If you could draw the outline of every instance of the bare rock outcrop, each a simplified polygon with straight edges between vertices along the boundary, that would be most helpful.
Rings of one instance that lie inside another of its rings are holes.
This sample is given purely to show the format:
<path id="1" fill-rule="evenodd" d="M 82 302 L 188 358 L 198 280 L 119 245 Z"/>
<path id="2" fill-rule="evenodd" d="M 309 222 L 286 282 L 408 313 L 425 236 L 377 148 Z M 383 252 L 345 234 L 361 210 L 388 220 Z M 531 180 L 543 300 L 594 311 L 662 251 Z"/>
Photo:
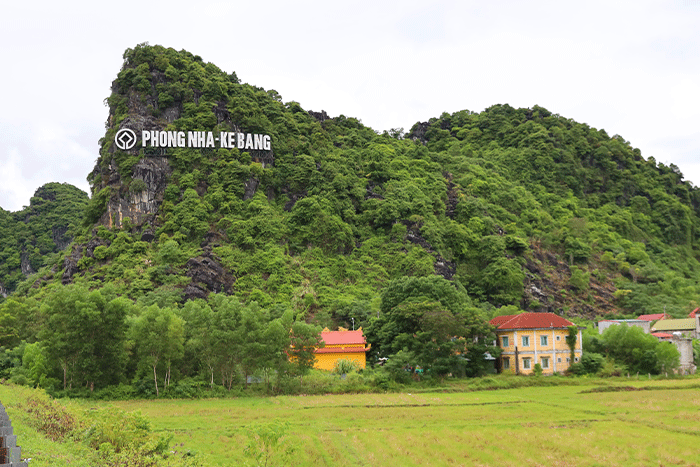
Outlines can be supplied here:
<path id="1" fill-rule="evenodd" d="M 64 260 L 63 267 L 62 284 L 66 285 L 72 282 L 72 276 L 79 271 L 78 263 L 82 257 L 82 246 L 80 245 L 74 244 L 72 248 L 71 253 L 66 256 Z"/>
<path id="2" fill-rule="evenodd" d="M 220 292 L 231 293 L 231 289 L 235 280 L 228 271 L 222 267 L 214 256 L 210 253 L 205 251 L 201 256 L 189 259 L 185 266 L 187 270 L 186 275 L 192 278 L 192 282 L 185 287 L 184 294 L 185 300 L 190 300 L 196 298 L 206 298 L 210 292 Z"/>

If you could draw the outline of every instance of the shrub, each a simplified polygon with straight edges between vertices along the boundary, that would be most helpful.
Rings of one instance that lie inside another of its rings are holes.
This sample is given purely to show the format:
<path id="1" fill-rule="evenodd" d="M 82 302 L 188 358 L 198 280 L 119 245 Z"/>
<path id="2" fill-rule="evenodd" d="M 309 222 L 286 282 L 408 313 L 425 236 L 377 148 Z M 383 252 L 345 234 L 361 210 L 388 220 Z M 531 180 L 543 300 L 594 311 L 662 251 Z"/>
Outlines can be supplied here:
<path id="1" fill-rule="evenodd" d="M 63 406 L 54 401 L 49 400 L 48 396 L 38 393 L 27 398 L 25 409 L 33 418 L 33 423 L 38 430 L 54 441 L 65 438 L 80 426 L 79 420 Z"/>
<path id="2" fill-rule="evenodd" d="M 593 374 L 597 373 L 603 366 L 605 360 L 603 356 L 597 353 L 588 352 L 583 354 L 581 358 L 580 363 L 586 373 Z"/>
<path id="3" fill-rule="evenodd" d="M 603 377 L 616 376 L 621 376 L 628 373 L 628 369 L 625 365 L 616 363 L 613 359 L 607 359 L 598 374 Z"/>
<path id="4" fill-rule="evenodd" d="M 539 377 L 540 376 L 542 375 L 543 371 L 542 367 L 540 363 L 536 363 L 533 370 L 534 375 Z"/>
<path id="5" fill-rule="evenodd" d="M 358 362 L 352 360 L 346 359 L 340 359 L 335 362 L 333 373 L 340 374 L 346 374 L 354 372 L 358 370 L 360 366 Z"/>
<path id="6" fill-rule="evenodd" d="M 140 193 L 146 190 L 147 186 L 145 182 L 141 179 L 133 179 L 130 184 L 129 187 L 129 191 L 132 193 Z"/>

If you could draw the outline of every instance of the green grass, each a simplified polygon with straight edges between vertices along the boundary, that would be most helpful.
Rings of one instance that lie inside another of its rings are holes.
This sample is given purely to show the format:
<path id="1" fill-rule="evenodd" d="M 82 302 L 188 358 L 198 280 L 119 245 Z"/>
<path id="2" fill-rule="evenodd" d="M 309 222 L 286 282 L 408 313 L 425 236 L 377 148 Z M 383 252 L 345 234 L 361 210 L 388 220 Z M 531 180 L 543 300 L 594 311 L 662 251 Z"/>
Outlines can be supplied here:
<path id="1" fill-rule="evenodd" d="M 95 455 L 85 446 L 79 443 L 59 443 L 48 438 L 38 431 L 35 427 L 30 416 L 24 409 L 27 398 L 36 393 L 34 389 L 18 386 L 0 384 L 0 402 L 4 406 L 12 424 L 13 432 L 17 437 L 17 443 L 21 449 L 22 458 L 31 458 L 31 467 L 42 466 L 64 466 L 89 467 L 94 465 L 91 461 L 95 460 Z"/>
<path id="2" fill-rule="evenodd" d="M 306 396 L 188 401 L 130 401 L 113 403 L 126 410 L 140 410 L 152 420 L 155 429 L 169 432 L 180 449 L 190 449 L 202 453 L 209 465 L 240 465 L 246 462 L 242 447 L 247 443 L 246 427 L 277 420 L 289 423 L 291 429 L 285 437 L 287 443 L 296 446 L 290 465 L 351 466 L 399 465 L 597 466 L 700 465 L 700 385 L 698 379 L 657 381 L 620 379 L 581 381 L 576 386 L 534 387 L 461 393 L 451 392 Z M 636 387 L 643 390 L 611 392 L 589 392 L 600 387 Z"/>
<path id="3" fill-rule="evenodd" d="M 435 392 L 309 396 L 290 396 L 229 399 L 96 402 L 76 402 L 82 409 L 116 407 L 129 411 L 139 410 L 150 420 L 155 430 L 173 435 L 172 451 L 197 451 L 201 465 L 254 465 L 244 452 L 250 428 L 276 421 L 288 424 L 289 429 L 281 439 L 283 443 L 268 465 L 325 466 L 432 465 L 463 466 L 700 466 L 700 379 L 653 380 L 602 379 L 572 379 L 559 386 L 527 386 L 510 389 L 456 392 L 454 385 Z M 34 449 L 45 453 L 38 434 L 22 421 L 21 409 L 10 413 L 25 456 L 38 458 L 32 465 L 80 465 L 69 443 L 59 445 L 73 458 L 58 462 L 46 462 Z M 5 386 L 0 386 L 0 399 L 7 407 Z M 514 384 L 495 377 L 496 386 Z M 288 457 L 281 455 L 285 447 L 295 447 Z"/>

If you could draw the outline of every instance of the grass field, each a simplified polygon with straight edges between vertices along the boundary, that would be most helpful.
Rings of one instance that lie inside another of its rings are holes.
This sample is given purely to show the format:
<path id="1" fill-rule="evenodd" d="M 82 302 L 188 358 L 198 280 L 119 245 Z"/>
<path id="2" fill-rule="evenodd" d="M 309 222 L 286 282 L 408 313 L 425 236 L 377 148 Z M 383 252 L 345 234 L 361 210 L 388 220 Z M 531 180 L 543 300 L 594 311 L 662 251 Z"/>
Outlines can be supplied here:
<path id="1" fill-rule="evenodd" d="M 151 420 L 155 429 L 173 434 L 174 450 L 192 450 L 202 456 L 202 465 L 235 466 L 251 462 L 242 451 L 249 439 L 248 427 L 277 422 L 288 423 L 289 429 L 281 439 L 283 445 L 272 451 L 271 465 L 314 466 L 416 466 L 420 465 L 471 466 L 700 466 L 700 385 L 698 380 L 631 381 L 625 379 L 610 383 L 592 382 L 588 385 L 525 388 L 461 393 L 377 394 L 279 397 L 218 400 L 166 400 L 99 403 L 100 406 L 113 405 L 129 411 L 139 410 Z M 284 446 L 294 446 L 294 450 L 287 458 L 283 458 Z"/>

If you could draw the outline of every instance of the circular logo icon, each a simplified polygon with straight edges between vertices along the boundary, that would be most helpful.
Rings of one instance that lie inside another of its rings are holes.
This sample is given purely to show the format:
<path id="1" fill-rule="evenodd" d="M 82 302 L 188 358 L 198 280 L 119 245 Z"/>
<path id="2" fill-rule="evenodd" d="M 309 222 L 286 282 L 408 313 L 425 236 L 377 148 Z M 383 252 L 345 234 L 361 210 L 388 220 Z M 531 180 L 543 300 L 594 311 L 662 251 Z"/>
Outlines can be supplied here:
<path id="1" fill-rule="evenodd" d="M 115 137 L 115 142 L 118 148 L 122 150 L 128 150 L 132 148 L 136 145 L 137 138 L 135 132 L 130 129 L 125 128 L 118 131 Z"/>

